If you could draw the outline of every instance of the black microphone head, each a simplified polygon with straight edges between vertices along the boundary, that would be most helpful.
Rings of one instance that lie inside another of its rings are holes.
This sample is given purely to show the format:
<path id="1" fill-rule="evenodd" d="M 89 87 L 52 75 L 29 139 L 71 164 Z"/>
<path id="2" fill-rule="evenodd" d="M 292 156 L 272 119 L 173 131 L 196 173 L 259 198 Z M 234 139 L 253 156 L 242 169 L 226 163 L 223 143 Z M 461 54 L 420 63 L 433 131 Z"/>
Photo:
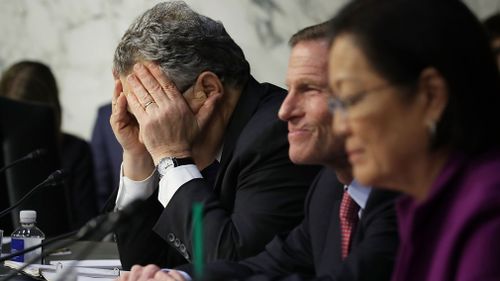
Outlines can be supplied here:
<path id="1" fill-rule="evenodd" d="M 47 155 L 48 153 L 47 149 L 43 148 L 40 148 L 33 151 L 26 156 L 27 159 L 36 159 L 41 158 Z"/>
<path id="2" fill-rule="evenodd" d="M 79 230 L 77 235 L 78 239 L 100 240 L 110 233 L 123 226 L 132 218 L 139 213 L 138 210 L 144 207 L 146 200 L 139 199 L 132 202 L 125 207 L 121 210 L 110 212 L 96 217 L 92 219 L 88 222 Z"/>
<path id="3" fill-rule="evenodd" d="M 56 185 L 64 181 L 64 180 L 68 175 L 69 174 L 66 170 L 62 169 L 60 169 L 55 171 L 50 175 L 48 176 L 47 181 L 46 179 L 47 184 Z"/>

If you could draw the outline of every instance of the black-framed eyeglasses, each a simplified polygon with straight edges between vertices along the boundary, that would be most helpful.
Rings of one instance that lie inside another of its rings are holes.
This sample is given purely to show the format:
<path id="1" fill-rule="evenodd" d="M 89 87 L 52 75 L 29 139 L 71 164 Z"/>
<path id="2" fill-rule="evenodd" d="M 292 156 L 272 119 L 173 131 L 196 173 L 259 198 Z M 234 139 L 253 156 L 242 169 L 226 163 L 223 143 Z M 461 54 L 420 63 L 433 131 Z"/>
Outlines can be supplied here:
<path id="1" fill-rule="evenodd" d="M 331 113 L 339 112 L 342 116 L 346 116 L 349 110 L 350 109 L 361 102 L 368 94 L 373 93 L 379 92 L 393 86 L 392 84 L 384 84 L 377 87 L 371 88 L 373 89 L 364 90 L 348 95 L 348 97 L 343 98 L 330 96 L 328 102 L 328 106 Z"/>

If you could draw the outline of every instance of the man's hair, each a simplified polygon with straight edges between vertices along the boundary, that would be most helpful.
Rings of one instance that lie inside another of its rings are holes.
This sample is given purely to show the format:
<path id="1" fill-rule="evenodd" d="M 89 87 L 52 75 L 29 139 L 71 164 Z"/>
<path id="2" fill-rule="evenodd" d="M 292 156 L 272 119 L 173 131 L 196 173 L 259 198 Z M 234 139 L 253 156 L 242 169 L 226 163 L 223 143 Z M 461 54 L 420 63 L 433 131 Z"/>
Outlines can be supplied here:
<path id="1" fill-rule="evenodd" d="M 193 84 L 200 73 L 204 71 L 210 71 L 215 73 L 225 85 L 241 88 L 246 84 L 250 75 L 250 68 L 241 49 L 228 34 L 221 23 L 199 14 L 194 11 L 182 1 L 159 3 L 135 20 L 124 34 L 115 51 L 113 68 L 115 75 L 124 75 L 130 72 L 134 64 L 141 61 L 150 61 L 158 63 L 167 76 L 172 80 L 180 91 L 184 91 Z"/>
<path id="2" fill-rule="evenodd" d="M 299 43 L 299 42 L 306 41 L 329 39 L 329 32 L 330 30 L 329 21 L 322 23 L 304 28 L 295 33 L 290 39 L 288 43 L 290 47 L 293 47 Z"/>

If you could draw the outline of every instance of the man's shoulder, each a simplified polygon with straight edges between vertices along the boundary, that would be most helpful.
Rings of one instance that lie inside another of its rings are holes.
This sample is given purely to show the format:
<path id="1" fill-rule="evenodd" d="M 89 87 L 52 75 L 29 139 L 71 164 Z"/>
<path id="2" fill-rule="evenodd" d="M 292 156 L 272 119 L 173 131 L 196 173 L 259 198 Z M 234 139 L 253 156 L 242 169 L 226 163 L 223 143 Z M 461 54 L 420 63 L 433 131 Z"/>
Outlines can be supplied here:
<path id="1" fill-rule="evenodd" d="M 266 95 L 264 101 L 266 102 L 273 103 L 278 102 L 280 105 L 284 99 L 285 99 L 288 92 L 287 90 L 273 84 L 269 83 L 261 83 L 262 87 L 265 89 Z"/>
<path id="2" fill-rule="evenodd" d="M 307 203 L 310 207 L 317 209 L 325 208 L 323 206 L 332 206 L 333 203 L 341 200 L 343 191 L 343 185 L 337 178 L 335 171 L 329 168 L 324 167 L 317 175 L 311 185 L 308 196 Z"/>
<path id="3" fill-rule="evenodd" d="M 286 97 L 287 91 L 270 83 L 259 83 L 255 80 L 252 80 L 250 85 L 246 88 L 244 94 L 253 96 L 250 98 L 246 96 L 244 102 L 248 102 L 248 107 L 252 103 L 254 103 L 254 108 L 244 128 L 241 133 L 245 139 L 254 139 L 256 138 L 265 139 L 269 136 L 277 137 L 281 136 L 285 138 L 287 134 L 286 123 L 278 118 L 278 114 L 281 104 Z M 243 109 L 244 105 L 237 109 Z M 235 112 L 238 116 L 241 113 Z"/>

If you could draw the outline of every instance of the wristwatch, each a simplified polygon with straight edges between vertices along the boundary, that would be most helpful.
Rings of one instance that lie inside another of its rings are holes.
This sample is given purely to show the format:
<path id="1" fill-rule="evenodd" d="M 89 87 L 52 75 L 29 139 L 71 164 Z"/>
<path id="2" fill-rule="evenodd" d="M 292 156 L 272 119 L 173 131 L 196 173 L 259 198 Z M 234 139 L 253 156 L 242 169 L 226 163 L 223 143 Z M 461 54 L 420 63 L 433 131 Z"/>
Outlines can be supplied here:
<path id="1" fill-rule="evenodd" d="M 166 173 L 168 169 L 184 165 L 195 164 L 194 160 L 190 157 L 183 158 L 167 157 L 163 157 L 159 162 L 157 166 L 157 170 L 160 176 L 160 178 L 164 176 Z"/>

